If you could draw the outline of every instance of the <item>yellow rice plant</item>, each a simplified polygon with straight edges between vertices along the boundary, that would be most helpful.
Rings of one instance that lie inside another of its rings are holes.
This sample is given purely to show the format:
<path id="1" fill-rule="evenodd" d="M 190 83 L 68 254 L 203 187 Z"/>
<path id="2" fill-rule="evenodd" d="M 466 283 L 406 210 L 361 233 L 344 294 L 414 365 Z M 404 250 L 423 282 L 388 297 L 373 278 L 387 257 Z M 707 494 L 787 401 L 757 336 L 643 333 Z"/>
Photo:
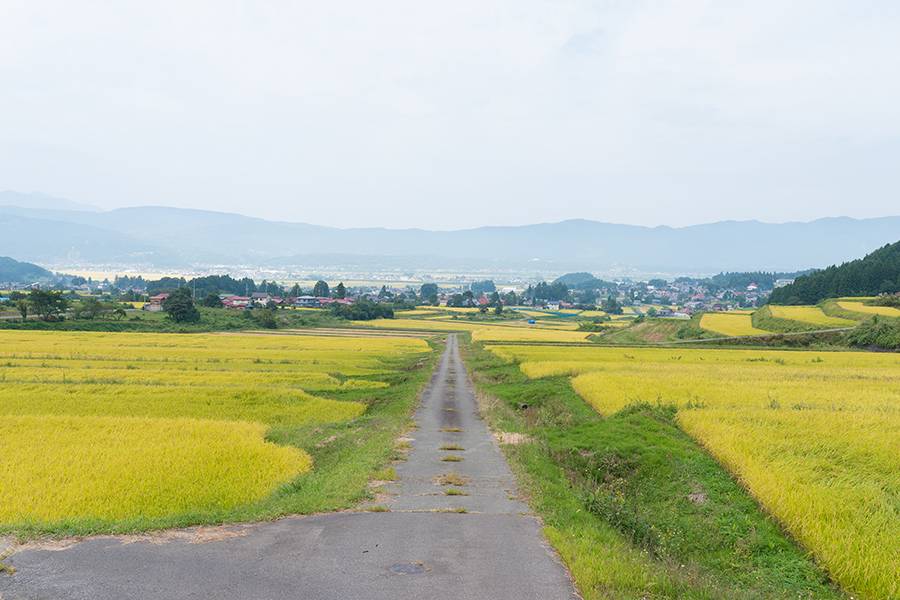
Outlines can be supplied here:
<path id="1" fill-rule="evenodd" d="M 9 383 L 115 384 L 173 386 L 234 387 L 250 387 L 256 385 L 266 388 L 275 386 L 301 388 L 305 391 L 333 391 L 345 389 L 374 389 L 386 387 L 387 383 L 362 379 L 349 379 L 341 381 L 327 373 L 293 373 L 286 369 L 245 371 L 221 369 L 217 370 L 181 369 L 165 368 L 155 369 L 153 364 L 143 364 L 143 368 L 111 367 L 90 367 L 78 369 L 66 364 L 51 366 L 43 364 L 33 364 L 37 361 L 21 361 L 17 363 L 0 363 L 0 382 Z"/>
<path id="2" fill-rule="evenodd" d="M 546 311 L 534 309 L 517 309 L 514 314 L 535 318 L 546 317 L 549 313 Z"/>
<path id="3" fill-rule="evenodd" d="M 706 313 L 701 317 L 700 326 L 701 328 L 711 332 L 726 336 L 743 336 L 762 335 L 770 332 L 753 327 L 751 315 L 747 314 L 733 313 Z"/>
<path id="4" fill-rule="evenodd" d="M 177 368 L 202 371 L 264 371 L 283 370 L 303 379 L 313 373 L 341 374 L 345 376 L 366 375 L 387 371 L 386 360 L 430 352 L 430 348 L 424 340 L 408 338 L 385 338 L 272 335 L 216 334 L 149 334 L 74 332 L 0 331 L 0 370 L 6 364 L 22 360 L 36 361 L 39 366 L 55 364 L 80 368 L 125 366 L 130 369 L 160 369 Z"/>
<path id="5" fill-rule="evenodd" d="M 334 357 L 350 363 L 360 360 L 377 364 L 381 358 L 430 351 L 427 343 L 422 340 L 407 338 L 389 338 L 374 340 L 369 338 L 345 336 L 341 337 L 240 334 L 176 334 L 16 331 L 0 331 L 0 359 L 10 355 L 21 356 L 129 360 L 155 360 L 204 361 L 243 360 L 267 362 L 308 358 L 312 360 Z"/>
<path id="6" fill-rule="evenodd" d="M 301 425 L 339 422 L 357 417 L 365 411 L 365 404 L 358 402 L 330 400 L 291 390 L 262 390 L 255 388 L 186 388 L 159 386 L 118 385 L 11 384 L 0 387 L 0 415 L 55 414 L 59 415 L 102 416 L 180 417 L 219 420 L 250 421 L 272 425 Z"/>
<path id="7" fill-rule="evenodd" d="M 393 370 L 397 360 L 431 352 L 426 342 L 416 339 L 273 335 L 159 334 L 17 331 L 0 331 L 0 524 L 14 526 L 29 522 L 46 524 L 65 519 L 92 518 L 106 521 L 220 510 L 257 500 L 310 467 L 309 457 L 297 449 L 266 444 L 264 435 L 269 426 L 303 426 L 340 422 L 359 417 L 367 407 L 363 402 L 333 400 L 312 395 L 308 391 L 371 389 L 389 385 L 374 379 Z"/>
<path id="8" fill-rule="evenodd" d="M 537 326 L 525 327 L 520 324 L 497 324 L 485 325 L 477 322 L 467 321 L 442 321 L 415 319 L 380 319 L 372 321 L 362 321 L 354 322 L 355 325 L 385 329 L 402 329 L 445 332 L 464 331 L 472 332 L 473 341 L 495 341 L 499 342 L 528 341 L 569 342 L 586 342 L 589 334 L 585 332 L 552 329 Z"/>
<path id="9" fill-rule="evenodd" d="M 894 307 L 882 306 L 873 306 L 867 305 L 860 301 L 838 301 L 837 303 L 840 308 L 853 312 L 868 315 L 877 315 L 891 317 L 900 317 L 900 310 Z"/>
<path id="10" fill-rule="evenodd" d="M 124 519 L 164 517 L 189 512 L 222 511 L 262 499 L 280 485 L 311 469 L 311 458 L 301 450 L 264 441 L 265 426 L 261 424 L 183 419 L 153 419 L 110 417 L 32 416 L 6 416 L 0 422 L 0 523 L 13 525 L 46 524 L 82 519 L 110 522 Z"/>
<path id="11" fill-rule="evenodd" d="M 405 318 L 411 316 L 434 316 L 442 314 L 438 309 L 426 308 L 416 308 L 416 309 L 400 311 L 396 313 L 398 317 Z"/>
<path id="12" fill-rule="evenodd" d="M 874 353 L 850 351 L 833 352 L 741 349 L 717 349 L 713 350 L 676 348 L 637 348 L 590 346 L 566 347 L 489 344 L 486 348 L 509 361 L 532 362 L 550 361 L 557 362 L 575 362 L 599 365 L 609 364 L 614 368 L 621 368 L 627 364 L 642 365 L 657 363 L 680 365 L 692 364 L 707 365 L 740 365 L 761 367 L 786 366 L 806 367 L 812 370 L 831 371 L 841 368 L 860 369 L 865 373 L 877 371 L 879 376 L 895 373 L 900 364 L 900 355 L 889 353 Z"/>
<path id="13" fill-rule="evenodd" d="M 769 309 L 773 317 L 817 325 L 824 327 L 851 327 L 857 325 L 856 321 L 827 315 L 818 306 L 787 306 L 769 305 Z"/>
<path id="14" fill-rule="evenodd" d="M 724 464 L 737 475 L 754 496 L 806 547 L 810 549 L 844 588 L 864 598 L 897 598 L 900 593 L 900 504 L 900 417 L 896 412 L 885 414 L 862 412 L 750 408 L 741 410 L 687 410 L 679 412 L 678 419 L 684 429 L 703 444 Z"/>
<path id="15" fill-rule="evenodd" d="M 521 361 L 521 369 L 529 376 L 576 375 L 571 384 L 582 397 L 603 414 L 611 414 L 636 401 L 676 405 L 678 423 L 736 475 L 767 510 L 813 553 L 845 589 L 862 598 L 896 598 L 900 592 L 900 489 L 900 355 L 847 352 L 773 351 L 716 349 L 706 350 L 659 348 L 575 348 L 508 346 L 490 346 L 491 350 L 507 360 Z"/>
<path id="16" fill-rule="evenodd" d="M 587 342 L 588 333 L 584 332 L 538 328 L 506 327 L 484 327 L 474 330 L 472 337 L 473 341 L 482 342 L 486 341 L 491 342 Z"/>

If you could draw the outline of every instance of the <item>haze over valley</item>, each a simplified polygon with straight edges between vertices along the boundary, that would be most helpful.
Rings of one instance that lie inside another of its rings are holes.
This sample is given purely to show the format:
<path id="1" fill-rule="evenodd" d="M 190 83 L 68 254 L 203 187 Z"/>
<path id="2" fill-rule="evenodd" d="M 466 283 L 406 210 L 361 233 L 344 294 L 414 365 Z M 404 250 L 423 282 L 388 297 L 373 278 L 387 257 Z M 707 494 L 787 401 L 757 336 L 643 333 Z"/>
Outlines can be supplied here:
<path id="1" fill-rule="evenodd" d="M 36 263 L 52 269 L 199 272 L 217 268 L 232 272 L 277 274 L 290 280 L 308 273 L 342 273 L 360 278 L 371 272 L 401 274 L 456 274 L 469 271 L 473 274 L 525 278 L 554 277 L 569 271 L 586 270 L 606 277 L 641 277 L 714 274 L 723 271 L 796 271 L 843 262 L 898 239 L 900 216 L 867 219 L 825 218 L 809 222 L 765 223 L 758 221 L 731 221 L 680 227 L 648 227 L 579 220 L 518 226 L 500 226 L 450 231 L 375 228 L 341 229 L 310 224 L 269 221 L 237 214 L 165 207 L 136 207 L 102 211 L 71 201 L 9 191 L 0 193 L 0 254 Z"/>

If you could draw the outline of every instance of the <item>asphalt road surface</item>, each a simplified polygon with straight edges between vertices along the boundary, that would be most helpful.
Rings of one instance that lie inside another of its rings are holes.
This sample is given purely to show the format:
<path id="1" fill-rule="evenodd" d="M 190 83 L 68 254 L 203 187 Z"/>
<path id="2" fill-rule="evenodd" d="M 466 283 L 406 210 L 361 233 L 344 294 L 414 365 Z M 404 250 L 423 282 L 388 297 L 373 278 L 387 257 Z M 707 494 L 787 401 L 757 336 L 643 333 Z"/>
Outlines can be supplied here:
<path id="1" fill-rule="evenodd" d="M 431 599 L 550 600 L 578 598 L 565 570 L 541 534 L 539 522 L 516 496 L 513 476 L 483 421 L 478 416 L 473 392 L 454 337 L 450 335 L 445 352 L 419 407 L 409 459 L 397 466 L 399 481 L 374 503 L 387 506 L 390 512 L 348 512 L 282 519 L 267 523 L 186 529 L 143 536 L 105 536 L 76 541 L 22 547 L 4 562 L 17 569 L 14 575 L 0 574 L 0 599 L 127 600 L 131 599 L 312 600 L 427 600 Z M 449 474 L 459 476 L 465 484 L 454 487 L 469 495 L 448 495 L 439 478 Z M 449 454 L 463 459 L 456 462 L 443 461 Z"/>

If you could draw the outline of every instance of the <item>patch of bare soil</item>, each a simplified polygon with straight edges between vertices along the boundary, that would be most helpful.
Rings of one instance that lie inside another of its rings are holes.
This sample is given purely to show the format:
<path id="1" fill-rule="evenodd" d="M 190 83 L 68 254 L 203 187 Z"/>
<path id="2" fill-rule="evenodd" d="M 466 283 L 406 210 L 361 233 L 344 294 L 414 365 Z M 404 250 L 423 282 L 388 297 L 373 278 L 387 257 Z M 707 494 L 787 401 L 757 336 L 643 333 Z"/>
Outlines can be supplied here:
<path id="1" fill-rule="evenodd" d="M 181 541 L 192 544 L 201 544 L 214 542 L 246 536 L 253 525 L 223 525 L 221 526 L 206 526 L 171 530 L 141 534 L 114 536 L 93 536 L 89 538 L 80 537 L 57 539 L 35 540 L 15 547 L 16 551 L 27 550 L 64 551 L 88 539 L 104 539 L 118 542 L 124 545 L 136 543 L 164 544 L 176 541 Z"/>

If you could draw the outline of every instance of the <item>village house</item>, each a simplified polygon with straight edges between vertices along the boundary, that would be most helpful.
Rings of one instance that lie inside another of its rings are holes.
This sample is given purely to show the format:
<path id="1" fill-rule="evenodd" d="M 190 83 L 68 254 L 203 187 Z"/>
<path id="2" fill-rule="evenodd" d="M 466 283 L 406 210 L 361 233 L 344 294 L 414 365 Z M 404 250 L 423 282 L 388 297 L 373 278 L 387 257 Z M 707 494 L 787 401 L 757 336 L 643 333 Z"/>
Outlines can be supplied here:
<path id="1" fill-rule="evenodd" d="M 151 312 L 159 312 L 163 310 L 163 302 L 171 295 L 167 293 L 160 293 L 149 298 L 149 302 L 145 304 L 142 308 L 143 310 Z"/>
<path id="2" fill-rule="evenodd" d="M 319 305 L 324 307 L 333 304 L 339 304 L 348 305 L 353 304 L 353 300 L 349 298 L 336 298 L 322 297 L 318 297 Z"/>
<path id="3" fill-rule="evenodd" d="M 298 296 L 293 299 L 292 305 L 297 307 L 312 308 L 317 308 L 321 306 L 318 297 L 313 296 L 304 295 L 306 296 Z"/>
<path id="4" fill-rule="evenodd" d="M 273 297 L 269 294 L 265 292 L 253 292 L 250 297 L 251 303 L 263 306 L 267 304 L 271 301 Z"/>
<path id="5" fill-rule="evenodd" d="M 232 296 L 225 296 L 222 300 L 223 306 L 227 308 L 243 309 L 248 307 L 252 302 L 251 297 L 230 295 Z"/>

